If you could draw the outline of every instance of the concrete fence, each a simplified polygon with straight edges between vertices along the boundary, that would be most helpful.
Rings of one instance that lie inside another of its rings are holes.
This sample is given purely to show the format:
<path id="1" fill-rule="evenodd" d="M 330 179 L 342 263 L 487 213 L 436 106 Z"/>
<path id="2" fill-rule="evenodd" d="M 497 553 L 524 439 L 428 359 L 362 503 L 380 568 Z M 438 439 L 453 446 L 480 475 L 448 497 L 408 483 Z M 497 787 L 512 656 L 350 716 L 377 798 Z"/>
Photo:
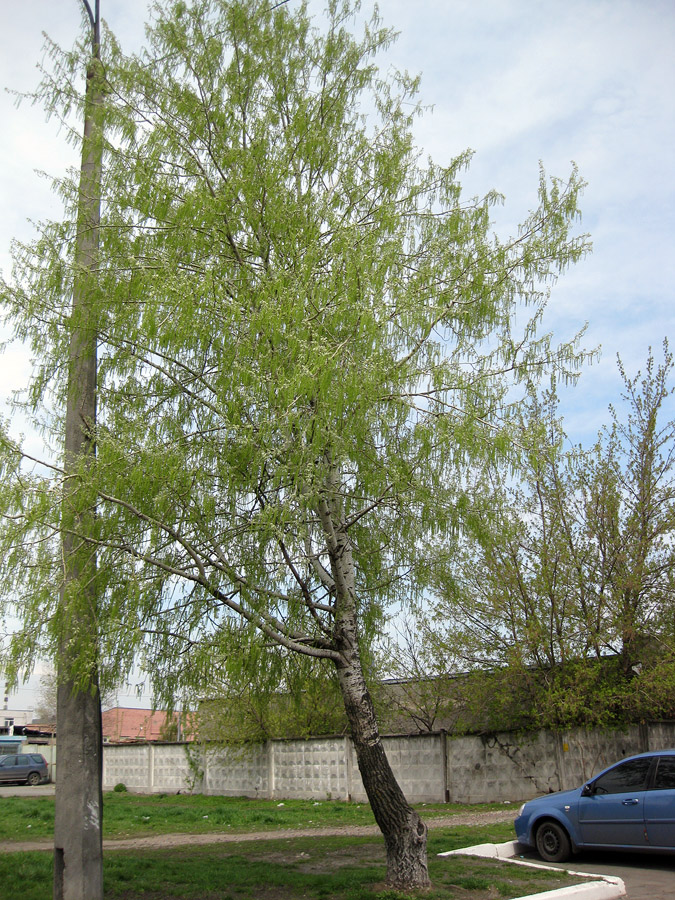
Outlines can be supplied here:
<path id="1" fill-rule="evenodd" d="M 611 731 L 575 729 L 560 733 L 547 731 L 529 734 L 502 733 L 491 735 L 453 737 L 445 733 L 384 737 L 386 755 L 405 794 L 411 802 L 460 802 L 467 803 L 515 801 L 579 785 L 603 768 L 627 755 L 675 746 L 675 722 L 662 722 Z M 343 736 L 302 740 L 277 740 L 249 747 L 233 748 L 174 743 L 105 745 L 104 752 L 103 789 L 110 790 L 120 782 L 133 792 L 149 793 L 186 791 L 216 795 L 270 798 L 335 799 L 362 801 L 366 798 L 351 740 Z"/>

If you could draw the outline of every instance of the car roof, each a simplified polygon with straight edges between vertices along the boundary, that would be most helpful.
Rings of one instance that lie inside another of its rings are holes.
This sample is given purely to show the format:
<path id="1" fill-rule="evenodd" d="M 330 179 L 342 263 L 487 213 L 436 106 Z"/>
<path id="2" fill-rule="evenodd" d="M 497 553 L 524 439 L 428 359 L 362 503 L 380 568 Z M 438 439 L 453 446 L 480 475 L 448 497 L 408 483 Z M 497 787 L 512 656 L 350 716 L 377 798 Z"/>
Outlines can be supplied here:
<path id="1" fill-rule="evenodd" d="M 623 759 L 635 759 L 647 757 L 660 756 L 675 756 L 675 748 L 667 748 L 669 749 L 654 750 L 645 752 L 638 754 L 632 755 Z"/>
<path id="2" fill-rule="evenodd" d="M 666 749 L 649 751 L 624 757 L 605 767 L 590 778 L 587 782 L 595 781 L 601 775 L 614 768 L 621 763 L 637 759 L 659 757 L 675 757 L 675 748 L 670 748 Z"/>

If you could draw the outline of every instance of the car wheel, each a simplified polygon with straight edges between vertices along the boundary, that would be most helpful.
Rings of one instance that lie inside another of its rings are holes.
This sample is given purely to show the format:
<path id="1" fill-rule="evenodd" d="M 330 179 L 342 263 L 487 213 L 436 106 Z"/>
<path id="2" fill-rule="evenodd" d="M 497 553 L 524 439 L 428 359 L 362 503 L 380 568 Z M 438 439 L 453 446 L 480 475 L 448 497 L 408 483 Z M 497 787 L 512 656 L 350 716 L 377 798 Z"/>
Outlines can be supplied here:
<path id="1" fill-rule="evenodd" d="M 571 844 L 568 834 L 562 826 L 553 821 L 546 821 L 538 827 L 536 834 L 536 846 L 538 854 L 547 862 L 561 862 L 567 860 L 571 854 Z"/>
<path id="2" fill-rule="evenodd" d="M 39 784 L 41 780 L 41 778 L 38 772 L 32 772 L 28 775 L 27 782 L 28 785 L 35 786 Z"/>

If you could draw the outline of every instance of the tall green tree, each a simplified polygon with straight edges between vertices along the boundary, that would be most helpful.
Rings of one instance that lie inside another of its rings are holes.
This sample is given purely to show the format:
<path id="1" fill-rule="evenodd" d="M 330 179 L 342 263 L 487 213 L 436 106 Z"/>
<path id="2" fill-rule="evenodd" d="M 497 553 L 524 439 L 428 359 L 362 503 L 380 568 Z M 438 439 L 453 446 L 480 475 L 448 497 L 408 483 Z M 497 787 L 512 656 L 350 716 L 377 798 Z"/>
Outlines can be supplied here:
<path id="1" fill-rule="evenodd" d="M 148 52 L 139 59 L 111 59 L 107 75 L 116 96 L 119 131 L 108 149 L 99 284 L 99 410 L 96 466 L 85 471 L 98 504 L 97 537 L 76 533 L 99 553 L 99 647 L 108 672 L 123 667 L 134 653 L 143 654 L 158 691 L 169 697 L 181 683 L 208 684 L 214 664 L 227 665 L 237 619 L 286 653 L 296 653 L 335 672 L 366 792 L 386 842 L 389 883 L 408 888 L 427 885 L 426 828 L 400 791 L 384 752 L 363 665 L 369 642 L 392 605 L 417 603 L 430 581 L 430 539 L 453 531 L 462 515 L 466 466 L 511 452 L 507 412 L 521 387 L 550 370 L 573 377 L 584 356 L 576 341 L 557 347 L 537 333 L 552 281 L 587 250 L 586 238 L 572 234 L 581 184 L 575 170 L 566 182 L 540 175 L 537 203 L 515 236 L 503 241 L 490 231 L 490 209 L 499 197 L 462 199 L 459 177 L 468 153 L 443 166 L 421 162 L 413 137 L 418 82 L 402 74 L 380 76 L 373 60 L 394 38 L 375 18 L 359 26 L 358 5 L 330 0 L 322 29 L 311 26 L 305 7 L 257 0 L 197 0 L 158 6 L 148 31 Z M 52 481 L 40 472 L 25 480 L 16 447 L 6 440 L 6 546 L 23 547 L 33 525 L 49 530 Z M 12 313 L 24 330 L 52 320 L 62 250 L 48 235 L 39 258 L 29 257 L 21 290 L 5 292 Z M 23 611 L 27 628 L 35 618 L 35 603 L 54 606 L 36 577 Z M 49 374 L 60 376 L 59 352 L 51 350 Z"/>
<path id="2" fill-rule="evenodd" d="M 675 366 L 668 344 L 664 341 L 662 362 L 657 363 L 650 347 L 644 371 L 630 378 L 620 358 L 618 364 L 624 387 L 621 405 L 610 407 L 611 423 L 598 438 L 585 491 L 587 536 L 594 550 L 589 577 L 606 602 L 607 618 L 607 647 L 619 655 L 622 673 L 629 678 L 655 658 L 671 656 L 675 640 L 674 620 L 672 615 L 675 586 L 675 551 L 672 544 L 675 531 L 675 422 L 669 402 L 675 393 L 673 374 Z"/>
<path id="3" fill-rule="evenodd" d="M 437 579 L 437 653 L 453 653 L 467 668 L 493 672 L 484 682 L 485 692 L 491 693 L 495 722 L 526 725 L 613 724 L 672 714 L 675 668 L 673 619 L 675 498 L 675 421 L 668 418 L 674 360 L 665 342 L 662 363 L 657 363 L 650 349 L 644 373 L 629 377 L 619 359 L 624 388 L 621 404 L 610 408 L 611 425 L 602 429 L 592 449 L 569 448 L 554 392 L 543 400 L 534 397 L 523 416 L 520 441 L 529 449 L 516 479 L 491 470 L 492 500 L 476 518 L 476 529 L 461 542 L 460 552 L 450 551 Z M 472 678 L 466 688 L 479 695 L 477 679 Z"/>

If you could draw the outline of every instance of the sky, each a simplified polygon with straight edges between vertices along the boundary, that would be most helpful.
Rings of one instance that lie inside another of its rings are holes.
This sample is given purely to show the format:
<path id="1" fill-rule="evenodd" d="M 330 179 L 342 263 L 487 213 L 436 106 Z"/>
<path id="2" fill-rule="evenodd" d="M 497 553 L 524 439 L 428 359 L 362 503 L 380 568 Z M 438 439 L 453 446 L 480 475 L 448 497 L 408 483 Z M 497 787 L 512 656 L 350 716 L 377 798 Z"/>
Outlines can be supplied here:
<path id="1" fill-rule="evenodd" d="M 561 408 L 567 433 L 574 443 L 591 444 L 599 428 L 609 421 L 608 406 L 620 399 L 621 387 L 616 361 L 619 354 L 630 376 L 643 367 L 650 345 L 659 360 L 664 337 L 675 339 L 673 291 L 675 280 L 675 2 L 668 0 L 380 0 L 382 22 L 400 32 L 399 39 L 379 63 L 422 75 L 420 98 L 431 109 L 416 125 L 417 144 L 438 163 L 446 163 L 469 147 L 475 152 L 470 170 L 462 178 L 467 196 L 482 195 L 494 188 L 505 195 L 505 206 L 495 211 L 497 228 L 512 231 L 535 205 L 540 161 L 551 176 L 567 177 L 574 160 L 587 184 L 581 203 L 583 217 L 580 228 L 592 236 L 593 253 L 563 276 L 553 290 L 544 326 L 559 340 L 568 340 L 586 323 L 583 346 L 602 350 L 600 360 L 586 370 L 575 388 L 563 391 Z M 12 238 L 29 239 L 34 232 L 30 222 L 59 215 L 58 202 L 36 170 L 58 174 L 77 163 L 76 154 L 41 110 L 2 91 L 0 98 L 0 267 L 6 278 L 11 271 L 10 245 Z M 37 84 L 44 32 L 64 47 L 72 45 L 79 26 L 81 3 L 75 0 L 0 0 L 0 88 L 27 92 Z M 141 46 L 148 5 L 144 0 L 101 0 L 102 15 L 127 51 Z M 31 363 L 24 348 L 12 346 L 0 353 L 0 404 L 29 377 Z M 10 697 L 10 706 L 22 708 L 34 703 L 34 681 Z M 138 705 L 134 691 L 120 692 L 119 705 Z M 309 0 L 310 12 L 321 13 L 324 0 Z M 372 0 L 362 0 L 365 13 L 373 8 Z"/>

